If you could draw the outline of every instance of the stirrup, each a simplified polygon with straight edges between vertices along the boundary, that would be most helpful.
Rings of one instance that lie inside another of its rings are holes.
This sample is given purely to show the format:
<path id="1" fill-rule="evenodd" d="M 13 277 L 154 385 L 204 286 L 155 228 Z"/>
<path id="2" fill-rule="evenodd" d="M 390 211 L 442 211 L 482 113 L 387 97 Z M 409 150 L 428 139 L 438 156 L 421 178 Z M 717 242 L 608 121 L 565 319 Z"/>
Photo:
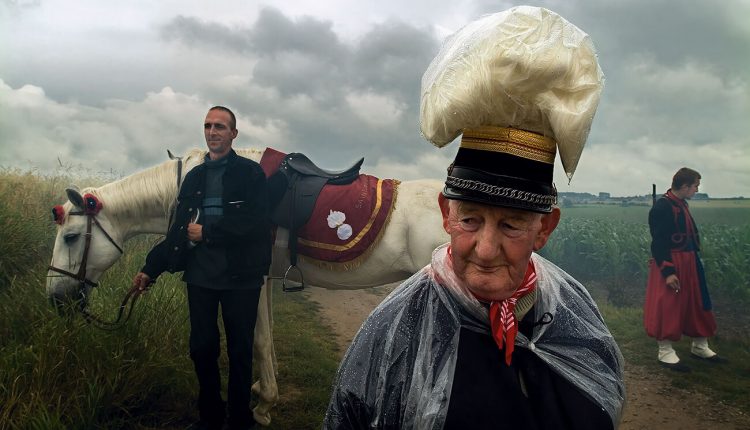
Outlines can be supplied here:
<path id="1" fill-rule="evenodd" d="M 303 274 L 301 270 L 295 265 L 290 265 L 287 269 L 282 280 L 282 291 L 287 292 L 293 292 L 302 291 L 305 287 Z M 299 283 L 289 280 L 290 285 L 291 286 L 287 287 L 288 276 L 293 267 L 299 275 L 300 279 Z"/>

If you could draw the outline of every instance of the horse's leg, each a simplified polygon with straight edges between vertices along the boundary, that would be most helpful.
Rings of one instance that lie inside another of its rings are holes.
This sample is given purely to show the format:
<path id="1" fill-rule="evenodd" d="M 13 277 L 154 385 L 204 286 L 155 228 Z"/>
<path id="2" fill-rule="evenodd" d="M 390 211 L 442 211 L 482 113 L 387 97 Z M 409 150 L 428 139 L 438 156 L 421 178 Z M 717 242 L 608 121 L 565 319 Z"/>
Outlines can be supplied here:
<path id="1" fill-rule="evenodd" d="M 273 369 L 274 381 L 279 373 L 278 368 L 278 364 L 277 357 L 275 351 L 275 342 L 273 341 L 274 325 L 273 302 L 273 283 L 269 278 L 268 282 L 268 286 L 266 294 L 268 305 L 267 303 L 269 325 L 270 353 Z"/>
<path id="2" fill-rule="evenodd" d="M 278 402 L 278 388 L 276 380 L 276 360 L 272 335 L 272 314 L 271 303 L 272 281 L 268 278 L 262 288 L 258 309 L 254 338 L 254 360 L 259 370 L 259 381 L 253 384 L 252 390 L 258 397 L 258 402 L 253 411 L 253 415 L 257 423 L 265 426 L 269 425 L 271 421 L 270 409 Z"/>

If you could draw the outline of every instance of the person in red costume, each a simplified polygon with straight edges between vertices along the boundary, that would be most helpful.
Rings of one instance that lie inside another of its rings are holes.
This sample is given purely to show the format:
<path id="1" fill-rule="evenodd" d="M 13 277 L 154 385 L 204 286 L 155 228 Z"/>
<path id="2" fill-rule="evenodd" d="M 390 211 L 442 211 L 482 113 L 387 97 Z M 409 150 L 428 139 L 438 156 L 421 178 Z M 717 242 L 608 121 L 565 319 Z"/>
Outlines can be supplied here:
<path id="1" fill-rule="evenodd" d="M 716 325 L 700 255 L 700 240 L 697 226 L 689 210 L 687 201 L 695 195 L 699 188 L 701 175 L 693 169 L 682 167 L 673 176 L 671 187 L 662 197 L 657 200 L 649 212 L 649 226 L 652 239 L 651 246 L 652 258 L 649 263 L 649 272 L 644 313 L 644 324 L 648 335 L 656 339 L 658 344 L 658 363 L 674 371 L 687 372 L 691 369 L 681 361 L 672 346 L 672 341 L 678 341 L 682 335 L 692 337 L 691 356 L 719 364 L 725 360 L 709 348 L 707 338 L 716 334 Z"/>

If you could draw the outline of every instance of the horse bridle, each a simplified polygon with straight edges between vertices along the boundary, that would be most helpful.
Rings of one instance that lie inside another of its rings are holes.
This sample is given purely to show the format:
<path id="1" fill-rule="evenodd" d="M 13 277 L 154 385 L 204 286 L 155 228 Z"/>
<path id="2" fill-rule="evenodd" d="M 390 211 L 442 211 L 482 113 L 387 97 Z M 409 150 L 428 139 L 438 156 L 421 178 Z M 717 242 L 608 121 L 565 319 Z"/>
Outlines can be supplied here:
<path id="1" fill-rule="evenodd" d="M 72 216 L 87 216 L 87 226 L 85 236 L 85 242 L 83 255 L 78 272 L 74 273 L 49 265 L 47 269 L 65 275 L 79 281 L 79 290 L 83 290 L 86 284 L 92 287 L 97 287 L 98 283 L 92 281 L 86 278 L 86 271 L 87 261 L 91 243 L 92 235 L 92 224 L 94 224 L 101 230 L 112 245 L 123 255 L 123 250 L 114 240 L 108 232 L 104 229 L 96 218 L 96 214 L 88 213 L 81 211 L 72 211 L 67 215 Z"/>
<path id="2" fill-rule="evenodd" d="M 96 225 L 102 232 L 111 244 L 122 254 L 124 253 L 122 247 L 118 245 L 109 233 L 104 228 L 96 218 L 96 213 L 83 210 L 69 212 L 68 216 L 87 216 L 87 223 L 83 255 L 78 272 L 74 273 L 51 265 L 48 266 L 48 270 L 62 274 L 78 281 L 78 292 L 80 299 L 78 310 L 88 322 L 97 327 L 103 329 L 112 329 L 117 328 L 121 325 L 120 321 L 129 301 L 133 299 L 130 303 L 130 307 L 125 320 L 121 323 L 124 324 L 129 318 L 138 295 L 136 294 L 137 288 L 131 288 L 121 303 L 119 308 L 118 315 L 115 321 L 106 321 L 99 317 L 91 313 L 88 309 L 88 301 L 86 290 L 87 285 L 93 288 L 97 287 L 99 284 L 90 280 L 86 276 L 86 269 L 89 252 L 91 247 L 92 233 L 92 225 Z"/>
<path id="3" fill-rule="evenodd" d="M 96 225 L 110 242 L 120 253 L 124 254 L 123 250 L 103 227 L 96 218 L 99 209 L 92 210 L 70 211 L 68 215 L 87 216 L 87 228 L 83 255 L 79 270 L 76 274 L 49 264 L 48 269 L 78 281 L 78 292 L 80 299 L 78 310 L 84 317 L 88 323 L 105 330 L 112 330 L 120 327 L 125 324 L 130 317 L 136 301 L 139 296 L 139 287 L 135 286 L 130 289 L 119 306 L 117 316 L 114 321 L 106 321 L 90 312 L 87 307 L 89 302 L 85 291 L 87 285 L 93 288 L 97 287 L 98 283 L 92 281 L 86 277 L 86 268 L 91 241 L 92 224 Z M 174 156 L 168 149 L 169 158 L 177 161 L 177 178 L 176 178 L 178 193 L 182 182 L 183 158 Z M 130 307 L 124 321 L 120 322 L 129 301 Z M 168 226 L 172 223 L 173 211 L 170 211 Z"/>

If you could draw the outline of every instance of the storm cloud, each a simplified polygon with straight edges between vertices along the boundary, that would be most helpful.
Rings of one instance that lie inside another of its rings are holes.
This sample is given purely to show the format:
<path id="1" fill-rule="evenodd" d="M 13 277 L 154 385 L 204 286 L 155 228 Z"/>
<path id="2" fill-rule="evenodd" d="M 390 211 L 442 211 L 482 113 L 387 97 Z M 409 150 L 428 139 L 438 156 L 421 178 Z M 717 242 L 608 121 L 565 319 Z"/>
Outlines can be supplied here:
<path id="1" fill-rule="evenodd" d="M 353 6 L 345 2 L 314 6 L 298 0 L 271 7 L 251 2 L 240 4 L 167 1 L 156 6 L 146 1 L 112 5 L 80 0 L 64 4 L 5 0 L 0 5 L 0 37 L 10 42 L 0 61 L 0 115 L 1 167 L 53 169 L 61 160 L 128 174 L 165 160 L 167 148 L 177 153 L 204 146 L 201 128 L 206 109 L 215 103 L 230 106 L 237 113 L 240 135 L 235 145 L 304 152 L 325 168 L 343 168 L 364 155 L 366 171 L 380 176 L 407 179 L 425 177 L 442 178 L 457 148 L 455 144 L 439 150 L 420 137 L 418 119 L 421 76 L 446 35 L 478 17 L 513 5 L 482 0 L 438 8 L 433 2 L 417 1 L 407 6 L 393 0 Z M 592 35 L 607 82 L 590 136 L 572 183 L 557 168 L 556 180 L 559 191 L 610 192 L 615 195 L 647 194 L 653 182 L 664 190 L 676 168 L 689 165 L 703 173 L 701 191 L 714 196 L 750 196 L 750 146 L 748 141 L 750 105 L 748 82 L 750 34 L 750 4 L 738 0 L 719 3 L 630 0 L 626 2 L 541 2 Z"/>

